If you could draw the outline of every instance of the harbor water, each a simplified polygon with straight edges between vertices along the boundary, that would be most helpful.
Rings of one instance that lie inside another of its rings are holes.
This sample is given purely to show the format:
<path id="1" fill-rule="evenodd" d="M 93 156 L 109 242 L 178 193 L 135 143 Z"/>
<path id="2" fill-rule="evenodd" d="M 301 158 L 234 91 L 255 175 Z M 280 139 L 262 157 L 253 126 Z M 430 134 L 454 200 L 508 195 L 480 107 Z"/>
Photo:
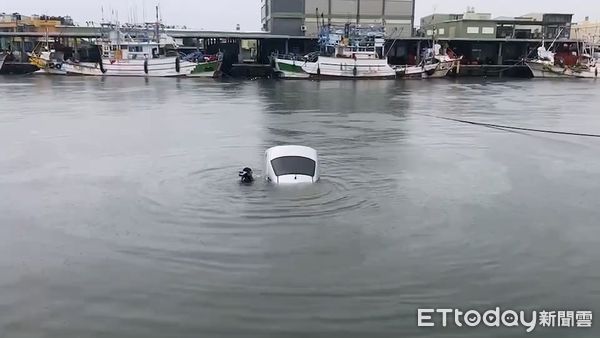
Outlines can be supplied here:
<path id="1" fill-rule="evenodd" d="M 417 308 L 545 310 L 590 310 L 600 317 L 600 138 L 501 130 L 440 119 L 431 115 L 521 127 L 600 134 L 600 84 L 593 81 L 454 81 L 256 81 L 226 82 L 198 79 L 161 79 L 22 76 L 0 78 L 0 338 L 162 337 L 526 337 L 524 328 L 417 327 Z M 315 147 L 320 153 L 322 181 L 318 184 L 299 188 L 276 188 L 259 179 L 252 186 L 239 185 L 237 172 L 248 165 L 260 176 L 264 174 L 264 151 L 274 145 L 297 144 Z M 592 328 L 534 329 L 533 337 L 599 337 L 598 324 Z"/>

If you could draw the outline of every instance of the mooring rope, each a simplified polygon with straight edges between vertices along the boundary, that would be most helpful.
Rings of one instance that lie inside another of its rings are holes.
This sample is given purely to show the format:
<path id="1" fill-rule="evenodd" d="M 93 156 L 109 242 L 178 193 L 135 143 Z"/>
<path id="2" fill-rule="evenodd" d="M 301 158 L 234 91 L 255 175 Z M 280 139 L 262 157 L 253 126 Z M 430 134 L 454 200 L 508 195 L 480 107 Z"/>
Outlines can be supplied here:
<path id="1" fill-rule="evenodd" d="M 517 130 L 524 131 L 555 134 L 574 136 L 591 137 L 600 138 L 600 134 L 596 134 L 582 133 L 561 131 L 549 130 L 511 126 L 495 124 L 479 122 L 453 118 L 440 116 L 429 114 L 418 114 L 425 116 L 451 121 L 467 124 L 499 129 Z"/>

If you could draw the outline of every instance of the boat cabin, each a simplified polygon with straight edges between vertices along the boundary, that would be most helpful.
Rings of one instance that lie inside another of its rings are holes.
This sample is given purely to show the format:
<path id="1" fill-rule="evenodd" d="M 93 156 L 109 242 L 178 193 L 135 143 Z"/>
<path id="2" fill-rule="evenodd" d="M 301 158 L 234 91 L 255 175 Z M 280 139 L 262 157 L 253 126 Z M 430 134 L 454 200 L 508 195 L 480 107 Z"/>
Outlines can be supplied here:
<path id="1" fill-rule="evenodd" d="M 103 43 L 101 44 L 102 52 L 102 57 L 105 58 L 121 60 L 129 60 L 159 58 L 160 56 L 160 48 L 158 43 L 148 42 L 122 42 L 121 44 Z"/>

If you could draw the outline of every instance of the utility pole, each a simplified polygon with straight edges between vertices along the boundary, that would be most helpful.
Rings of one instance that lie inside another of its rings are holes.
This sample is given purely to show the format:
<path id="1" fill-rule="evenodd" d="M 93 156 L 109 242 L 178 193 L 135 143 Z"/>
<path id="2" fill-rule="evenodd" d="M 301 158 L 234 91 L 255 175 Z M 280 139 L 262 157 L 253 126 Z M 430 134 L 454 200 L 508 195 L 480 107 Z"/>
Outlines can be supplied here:
<path id="1" fill-rule="evenodd" d="M 328 3 L 328 26 L 331 26 L 332 14 L 332 0 L 329 0 Z"/>
<path id="2" fill-rule="evenodd" d="M 386 5 L 386 0 L 382 0 L 382 12 L 381 16 L 382 20 L 382 25 L 386 26 L 385 25 L 385 21 Z"/>

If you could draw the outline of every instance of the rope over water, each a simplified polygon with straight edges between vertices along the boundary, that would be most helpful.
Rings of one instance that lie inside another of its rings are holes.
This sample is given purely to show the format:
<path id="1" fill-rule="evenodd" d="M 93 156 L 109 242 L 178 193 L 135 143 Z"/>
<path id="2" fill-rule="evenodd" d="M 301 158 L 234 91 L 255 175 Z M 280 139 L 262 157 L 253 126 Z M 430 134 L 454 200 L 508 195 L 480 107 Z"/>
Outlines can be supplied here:
<path id="1" fill-rule="evenodd" d="M 554 134 L 575 136 L 590 137 L 600 138 L 600 134 L 579 133 L 575 132 L 570 132 L 538 129 L 519 127 L 510 126 L 478 122 L 460 119 L 453 118 L 421 113 L 420 115 L 426 116 L 434 118 L 457 122 L 461 123 L 474 125 L 492 128 L 514 130 Z"/>

